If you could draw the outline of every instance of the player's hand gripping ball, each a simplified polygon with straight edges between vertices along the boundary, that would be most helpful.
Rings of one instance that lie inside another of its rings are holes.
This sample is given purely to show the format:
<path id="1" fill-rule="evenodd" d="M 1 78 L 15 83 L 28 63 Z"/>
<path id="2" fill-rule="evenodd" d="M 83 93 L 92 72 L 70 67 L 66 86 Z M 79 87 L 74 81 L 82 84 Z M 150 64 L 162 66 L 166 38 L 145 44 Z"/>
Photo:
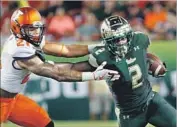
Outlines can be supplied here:
<path id="1" fill-rule="evenodd" d="M 147 53 L 147 59 L 149 67 L 148 69 L 148 73 L 155 77 L 161 77 L 165 76 L 167 69 L 166 68 L 166 64 L 159 59 L 161 58 L 159 58 L 153 54 L 149 53 Z"/>

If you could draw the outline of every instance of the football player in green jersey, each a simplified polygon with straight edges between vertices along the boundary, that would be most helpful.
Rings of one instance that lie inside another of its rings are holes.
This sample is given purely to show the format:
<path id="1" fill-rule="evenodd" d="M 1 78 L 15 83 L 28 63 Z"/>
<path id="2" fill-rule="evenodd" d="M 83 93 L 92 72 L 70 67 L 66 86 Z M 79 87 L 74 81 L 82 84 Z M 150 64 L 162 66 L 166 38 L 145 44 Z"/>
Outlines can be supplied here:
<path id="1" fill-rule="evenodd" d="M 97 68 L 102 62 L 106 61 L 108 63 L 104 68 L 116 70 L 120 73 L 120 78 L 115 81 L 107 81 L 110 89 L 114 97 L 116 105 L 120 112 L 118 118 L 119 116 L 119 121 L 120 127 L 145 127 L 149 123 L 156 126 L 161 127 L 176 127 L 176 110 L 169 104 L 157 93 L 152 90 L 150 83 L 148 79 L 148 68 L 147 57 L 146 59 L 148 45 L 150 44 L 150 40 L 146 34 L 139 32 L 134 32 L 131 27 L 129 23 L 123 18 L 119 16 L 113 16 L 106 18 L 103 22 L 101 26 L 101 32 L 103 40 L 104 46 L 96 47 L 93 52 L 89 57 L 89 63 L 80 63 L 79 67 L 73 67 L 83 71 L 91 69 L 91 66 Z"/>

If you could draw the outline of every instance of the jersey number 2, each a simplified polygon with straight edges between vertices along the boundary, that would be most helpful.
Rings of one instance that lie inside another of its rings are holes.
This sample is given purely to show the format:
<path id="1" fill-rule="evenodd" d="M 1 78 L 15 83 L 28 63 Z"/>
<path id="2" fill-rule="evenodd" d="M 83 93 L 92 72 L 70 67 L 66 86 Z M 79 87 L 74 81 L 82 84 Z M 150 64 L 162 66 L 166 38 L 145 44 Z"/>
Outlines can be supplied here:
<path id="1" fill-rule="evenodd" d="M 130 65 L 129 70 L 132 75 L 132 86 L 133 90 L 135 88 L 137 88 L 142 85 L 142 81 L 140 81 L 142 77 L 142 73 L 140 68 L 138 64 L 136 64 L 131 66 Z"/>
<path id="2" fill-rule="evenodd" d="M 105 51 L 105 48 L 102 48 L 98 50 L 94 53 L 97 55 L 98 55 L 104 51 Z"/>
<path id="3" fill-rule="evenodd" d="M 133 64 L 135 65 L 131 65 L 129 68 L 129 71 L 132 77 L 132 88 L 134 89 L 140 87 L 142 84 L 142 80 L 141 82 L 142 76 L 142 74 L 141 69 L 138 64 Z M 133 63 L 136 59 L 135 57 L 134 60 L 133 58 L 131 62 L 131 60 L 126 62 L 129 64 Z"/>

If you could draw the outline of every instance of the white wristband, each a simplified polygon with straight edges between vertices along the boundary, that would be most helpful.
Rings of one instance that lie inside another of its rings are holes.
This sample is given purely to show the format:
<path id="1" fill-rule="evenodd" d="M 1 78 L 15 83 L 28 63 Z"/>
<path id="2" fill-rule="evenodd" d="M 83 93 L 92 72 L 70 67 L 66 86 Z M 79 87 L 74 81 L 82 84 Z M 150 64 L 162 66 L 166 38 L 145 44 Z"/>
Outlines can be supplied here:
<path id="1" fill-rule="evenodd" d="M 94 74 L 91 72 L 82 72 L 82 81 L 95 80 L 94 78 Z"/>

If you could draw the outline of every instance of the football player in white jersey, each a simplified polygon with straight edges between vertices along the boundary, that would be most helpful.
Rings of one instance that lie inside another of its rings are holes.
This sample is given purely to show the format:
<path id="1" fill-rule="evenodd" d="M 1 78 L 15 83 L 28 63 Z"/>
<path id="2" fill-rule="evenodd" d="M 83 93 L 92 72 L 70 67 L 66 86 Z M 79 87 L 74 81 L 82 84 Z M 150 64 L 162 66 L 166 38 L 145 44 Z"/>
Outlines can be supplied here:
<path id="1" fill-rule="evenodd" d="M 74 57 L 81 56 L 88 54 L 90 50 L 95 46 L 93 45 L 89 46 L 85 45 L 72 45 L 68 46 L 54 43 L 46 43 L 44 33 L 44 29 L 45 27 L 41 20 L 41 17 L 39 13 L 36 9 L 29 7 L 24 7 L 16 10 L 13 14 L 11 18 L 11 30 L 13 34 L 9 38 L 5 43 L 3 49 L 1 56 L 1 66 L 2 64 L 1 73 L 0 100 L 1 102 L 0 109 L 1 113 L 0 122 L 1 123 L 8 120 L 21 126 L 30 127 L 54 127 L 54 124 L 48 115 L 47 112 L 34 102 L 34 101 L 23 95 L 19 94 L 28 80 L 30 73 L 33 73 L 42 76 L 48 77 L 54 79 L 58 81 L 77 81 L 100 80 L 104 79 L 109 80 L 116 80 L 119 76 L 117 72 L 112 70 L 104 69 L 105 63 L 98 67 L 95 71 L 91 72 L 83 72 L 75 71 L 75 69 L 82 67 L 82 63 L 70 64 L 53 64 L 45 62 L 45 61 L 41 54 L 43 52 L 47 54 L 58 56 Z"/>

